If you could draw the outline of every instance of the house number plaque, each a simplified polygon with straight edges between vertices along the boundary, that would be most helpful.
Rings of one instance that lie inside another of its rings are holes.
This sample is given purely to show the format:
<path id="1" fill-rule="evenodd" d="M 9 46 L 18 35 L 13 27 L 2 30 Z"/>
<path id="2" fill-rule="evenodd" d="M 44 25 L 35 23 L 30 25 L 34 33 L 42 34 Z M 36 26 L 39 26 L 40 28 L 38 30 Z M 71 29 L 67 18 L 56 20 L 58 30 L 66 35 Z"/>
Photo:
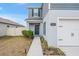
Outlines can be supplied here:
<path id="1" fill-rule="evenodd" d="M 56 26 L 56 23 L 52 23 L 49 25 L 53 26 Z"/>

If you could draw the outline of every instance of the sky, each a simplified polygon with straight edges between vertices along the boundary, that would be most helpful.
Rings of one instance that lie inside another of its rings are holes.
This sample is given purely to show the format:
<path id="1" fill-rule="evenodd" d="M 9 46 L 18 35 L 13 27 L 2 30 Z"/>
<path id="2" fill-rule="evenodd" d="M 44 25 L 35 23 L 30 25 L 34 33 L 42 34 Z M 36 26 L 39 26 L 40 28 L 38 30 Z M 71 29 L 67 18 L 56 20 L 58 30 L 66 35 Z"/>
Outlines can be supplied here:
<path id="1" fill-rule="evenodd" d="M 8 19 L 16 22 L 23 25 L 27 25 L 26 24 L 24 20 L 28 17 L 28 7 L 31 6 L 35 6 L 36 7 L 41 6 L 41 3 L 0 3 L 0 17 Z"/>

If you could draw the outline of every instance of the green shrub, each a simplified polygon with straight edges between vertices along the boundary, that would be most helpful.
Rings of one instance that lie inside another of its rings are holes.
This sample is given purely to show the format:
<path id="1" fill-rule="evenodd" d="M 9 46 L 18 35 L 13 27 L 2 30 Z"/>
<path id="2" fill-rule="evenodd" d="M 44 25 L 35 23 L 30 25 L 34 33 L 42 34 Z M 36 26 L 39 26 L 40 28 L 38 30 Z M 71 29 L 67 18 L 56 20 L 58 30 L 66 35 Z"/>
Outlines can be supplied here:
<path id="1" fill-rule="evenodd" d="M 33 31 L 29 30 L 27 31 L 27 35 L 29 38 L 33 38 Z"/>
<path id="2" fill-rule="evenodd" d="M 42 48 L 44 49 L 48 49 L 48 44 L 46 40 L 45 40 L 43 36 L 40 37 Z"/>
<path id="3" fill-rule="evenodd" d="M 23 36 L 27 36 L 27 30 L 23 30 L 22 32 Z"/>
<path id="4" fill-rule="evenodd" d="M 23 30 L 22 32 L 23 36 L 27 37 L 28 38 L 32 38 L 33 40 L 33 31 L 29 30 Z"/>

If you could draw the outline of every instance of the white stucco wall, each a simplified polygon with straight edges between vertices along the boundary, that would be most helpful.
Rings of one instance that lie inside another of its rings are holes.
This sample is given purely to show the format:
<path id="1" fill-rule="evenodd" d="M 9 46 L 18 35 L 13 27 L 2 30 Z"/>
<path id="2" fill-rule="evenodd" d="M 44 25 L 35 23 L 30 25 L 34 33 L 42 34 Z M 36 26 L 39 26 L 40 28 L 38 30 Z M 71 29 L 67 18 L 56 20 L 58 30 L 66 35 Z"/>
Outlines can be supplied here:
<path id="1" fill-rule="evenodd" d="M 5 36 L 6 34 L 6 30 L 7 32 L 6 28 L 7 29 L 5 24 L 0 23 L 0 36 Z"/>
<path id="2" fill-rule="evenodd" d="M 11 28 L 12 27 L 8 28 L 7 29 L 7 34 L 5 35 L 10 36 L 22 36 L 22 31 L 27 29 L 23 27 L 13 28 L 15 27 Z"/>
<path id="3" fill-rule="evenodd" d="M 56 23 L 56 21 L 52 15 L 53 14 L 49 11 L 45 18 L 42 20 L 44 20 L 43 23 L 46 22 L 46 35 L 43 35 L 44 37 L 47 41 L 49 46 L 55 46 L 56 48 L 57 43 L 56 38 L 57 40 L 56 31 L 56 26 L 52 26 L 49 24 L 54 23 Z"/>
<path id="4" fill-rule="evenodd" d="M 29 28 L 29 24 L 26 19 L 26 25 L 27 31 Z"/>
<path id="5" fill-rule="evenodd" d="M 43 23 L 40 23 L 40 29 L 39 27 L 40 36 L 44 35 L 43 34 Z"/>
<path id="6" fill-rule="evenodd" d="M 25 30 L 27 28 L 23 27 L 15 26 L 13 25 L 0 23 L 0 36 L 7 36 L 5 35 L 10 36 L 22 36 L 22 30 Z M 9 27 L 6 26 L 9 25 Z M 16 27 L 17 27 L 17 28 L 16 29 Z"/>
<path id="7" fill-rule="evenodd" d="M 57 26 L 57 24 L 58 18 L 61 17 L 79 17 L 79 11 L 77 10 L 49 10 L 48 14 L 46 16 L 43 20 L 45 20 L 42 22 L 46 22 L 46 35 L 47 36 L 43 35 L 47 41 L 49 46 L 55 46 L 56 48 L 57 44 L 57 28 L 58 27 L 49 25 L 52 23 L 56 23 Z"/>

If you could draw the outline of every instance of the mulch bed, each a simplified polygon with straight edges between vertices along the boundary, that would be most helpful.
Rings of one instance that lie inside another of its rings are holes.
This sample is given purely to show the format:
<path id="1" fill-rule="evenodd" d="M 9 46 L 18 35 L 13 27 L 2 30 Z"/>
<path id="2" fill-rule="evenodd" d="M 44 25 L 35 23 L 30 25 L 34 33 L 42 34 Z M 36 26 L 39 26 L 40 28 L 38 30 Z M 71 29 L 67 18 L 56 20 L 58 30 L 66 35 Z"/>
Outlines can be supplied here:
<path id="1" fill-rule="evenodd" d="M 43 55 L 46 56 L 65 56 L 64 52 L 62 51 L 58 48 L 52 47 L 48 47 L 47 41 L 43 39 L 45 38 L 41 37 L 40 38 L 41 44 L 43 51 Z"/>
<path id="2" fill-rule="evenodd" d="M 54 55 L 55 56 L 64 56 L 66 55 L 62 52 L 64 51 L 62 51 L 58 48 L 50 48 L 46 49 L 43 49 L 43 55 L 50 56 Z"/>

